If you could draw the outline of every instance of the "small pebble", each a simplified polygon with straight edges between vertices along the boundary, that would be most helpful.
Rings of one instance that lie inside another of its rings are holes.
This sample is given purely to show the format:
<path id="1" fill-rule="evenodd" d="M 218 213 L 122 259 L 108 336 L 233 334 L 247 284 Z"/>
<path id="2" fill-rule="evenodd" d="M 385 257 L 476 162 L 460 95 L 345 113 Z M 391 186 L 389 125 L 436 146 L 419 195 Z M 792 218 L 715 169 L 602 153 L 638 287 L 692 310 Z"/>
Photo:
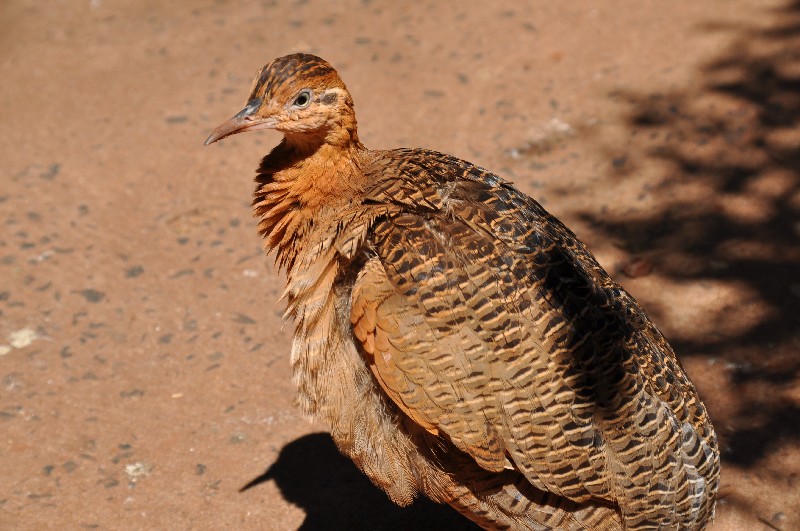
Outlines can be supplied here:
<path id="1" fill-rule="evenodd" d="M 18 349 L 24 348 L 30 345 L 33 341 L 37 339 L 37 334 L 35 330 L 28 328 L 24 328 L 11 333 L 8 338 L 11 346 Z"/>
<path id="2" fill-rule="evenodd" d="M 126 465 L 125 471 L 131 480 L 135 481 L 140 478 L 148 476 L 152 470 L 152 465 L 142 462 L 138 462 Z"/>

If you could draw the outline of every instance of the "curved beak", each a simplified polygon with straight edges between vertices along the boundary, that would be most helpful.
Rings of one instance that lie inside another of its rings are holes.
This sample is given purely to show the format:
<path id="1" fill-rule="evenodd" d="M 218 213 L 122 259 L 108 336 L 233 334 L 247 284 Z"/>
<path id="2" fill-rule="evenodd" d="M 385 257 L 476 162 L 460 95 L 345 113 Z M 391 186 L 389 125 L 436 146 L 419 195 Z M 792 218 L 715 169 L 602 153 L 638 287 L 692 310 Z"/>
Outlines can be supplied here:
<path id="1" fill-rule="evenodd" d="M 262 102 L 258 97 L 250 100 L 245 108 L 234 116 L 214 129 L 205 141 L 203 145 L 208 145 L 231 135 L 254 129 L 274 129 L 278 122 L 272 117 L 263 117 L 254 115 L 260 107 Z"/>

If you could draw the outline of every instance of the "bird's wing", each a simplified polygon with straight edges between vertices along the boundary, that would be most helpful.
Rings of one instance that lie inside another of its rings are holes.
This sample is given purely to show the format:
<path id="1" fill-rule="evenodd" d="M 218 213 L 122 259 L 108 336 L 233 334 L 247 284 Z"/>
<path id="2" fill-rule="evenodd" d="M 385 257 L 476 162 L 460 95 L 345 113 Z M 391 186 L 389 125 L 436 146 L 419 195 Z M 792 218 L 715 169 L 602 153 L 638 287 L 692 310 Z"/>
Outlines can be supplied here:
<path id="1" fill-rule="evenodd" d="M 666 344 L 635 301 L 614 283 L 572 233 L 533 201 L 485 170 L 434 152 L 414 159 L 396 151 L 383 167 L 394 165 L 393 177 L 377 183 L 367 201 L 391 203 L 403 211 L 377 220 L 367 238 L 371 255 L 353 285 L 350 319 L 377 381 L 401 410 L 423 427 L 446 438 L 490 471 L 514 465 L 537 487 L 572 498 L 634 499 L 640 493 L 663 498 L 663 504 L 679 503 L 674 492 L 687 480 L 687 466 L 681 459 L 684 438 L 697 441 L 698 429 L 686 420 L 699 415 L 693 389 Z"/>

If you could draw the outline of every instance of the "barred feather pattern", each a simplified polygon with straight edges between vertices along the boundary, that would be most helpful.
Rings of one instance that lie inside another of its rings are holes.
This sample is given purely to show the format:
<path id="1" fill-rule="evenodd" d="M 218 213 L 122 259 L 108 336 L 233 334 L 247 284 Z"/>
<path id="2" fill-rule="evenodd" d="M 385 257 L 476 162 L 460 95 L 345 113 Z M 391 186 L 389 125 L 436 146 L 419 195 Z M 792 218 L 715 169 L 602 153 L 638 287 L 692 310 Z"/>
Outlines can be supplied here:
<path id="1" fill-rule="evenodd" d="M 370 182 L 359 199 L 325 207 L 308 216 L 292 205 L 284 188 L 272 181 L 260 184 L 255 205 L 268 246 L 276 249 L 279 263 L 288 269 L 287 314 L 297 321 L 292 356 L 302 409 L 327 421 L 339 448 L 399 505 L 409 504 L 420 490 L 437 501 L 447 502 L 486 528 L 531 529 L 701 529 L 711 516 L 718 479 L 717 441 L 703 405 L 667 343 L 632 297 L 613 282 L 575 235 L 537 203 L 490 172 L 431 150 L 376 151 L 362 169 Z"/>

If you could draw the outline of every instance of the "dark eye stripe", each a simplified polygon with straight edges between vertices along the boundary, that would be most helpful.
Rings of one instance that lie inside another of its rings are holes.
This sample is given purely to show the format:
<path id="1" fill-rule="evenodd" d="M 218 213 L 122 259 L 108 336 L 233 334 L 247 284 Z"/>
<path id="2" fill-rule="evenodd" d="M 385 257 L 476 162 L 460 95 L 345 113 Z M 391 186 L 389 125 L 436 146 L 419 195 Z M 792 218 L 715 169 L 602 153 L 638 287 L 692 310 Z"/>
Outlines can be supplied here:
<path id="1" fill-rule="evenodd" d="M 337 102 L 338 98 L 338 94 L 334 92 L 329 92 L 325 94 L 324 95 L 321 100 L 321 103 L 325 105 L 333 105 Z"/>

